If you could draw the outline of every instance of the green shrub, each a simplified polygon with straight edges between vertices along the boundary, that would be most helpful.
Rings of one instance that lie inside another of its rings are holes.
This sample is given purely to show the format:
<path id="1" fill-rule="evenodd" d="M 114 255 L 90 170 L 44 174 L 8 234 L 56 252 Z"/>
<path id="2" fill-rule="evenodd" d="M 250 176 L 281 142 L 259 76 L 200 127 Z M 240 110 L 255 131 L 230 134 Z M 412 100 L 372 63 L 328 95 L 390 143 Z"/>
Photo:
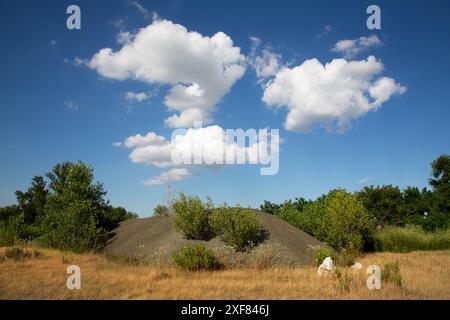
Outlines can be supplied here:
<path id="1" fill-rule="evenodd" d="M 179 267 L 184 270 L 192 271 L 209 270 L 218 270 L 221 266 L 219 262 L 212 251 L 207 249 L 202 245 L 197 244 L 191 247 L 184 247 L 179 250 L 172 255 L 172 259 L 175 265 Z"/>
<path id="2" fill-rule="evenodd" d="M 402 285 L 402 279 L 401 275 L 398 261 L 394 261 L 396 262 L 389 262 L 385 264 L 384 265 L 382 269 L 381 275 L 381 279 L 384 281 L 393 283 L 394 284 L 399 287 Z"/>
<path id="3" fill-rule="evenodd" d="M 170 216 L 170 211 L 168 207 L 164 205 L 157 205 L 154 210 L 154 215 L 157 216 L 166 216 L 166 217 Z"/>
<path id="4" fill-rule="evenodd" d="M 349 293 L 350 291 L 351 286 L 352 282 L 352 279 L 348 273 L 342 272 L 339 268 L 335 268 L 334 276 L 337 281 L 335 285 L 335 288 L 344 293 Z"/>
<path id="5" fill-rule="evenodd" d="M 262 226 L 259 218 L 252 209 L 244 209 L 240 207 L 231 207 L 224 205 L 214 210 L 210 217 L 210 224 L 214 232 L 219 235 L 224 242 L 234 247 L 238 251 L 244 251 L 256 245 L 262 241 L 263 233 Z"/>
<path id="6" fill-rule="evenodd" d="M 357 197 L 342 190 L 335 190 L 329 193 L 325 208 L 325 213 L 320 226 L 319 234 L 324 241 L 337 250 L 348 249 L 357 251 L 362 250 L 365 238 L 369 237 L 372 227 L 372 221 L 361 201 Z"/>
<path id="7" fill-rule="evenodd" d="M 8 258 L 16 260 L 14 261 L 22 260 L 27 257 L 31 257 L 31 253 L 28 251 L 22 248 L 18 247 L 10 247 L 12 248 L 7 248 L 5 251 L 5 256 Z"/>
<path id="8" fill-rule="evenodd" d="M 0 222 L 0 246 L 10 246 L 14 244 L 18 238 L 16 232 L 4 222 Z"/>
<path id="9" fill-rule="evenodd" d="M 329 257 L 334 261 L 336 261 L 338 256 L 335 250 L 330 247 L 324 246 L 314 246 L 312 247 L 311 247 L 313 254 L 313 258 L 315 265 L 319 266 L 325 259 L 325 258 Z"/>
<path id="10" fill-rule="evenodd" d="M 338 251 L 345 250 L 360 251 L 373 242 L 373 220 L 369 215 L 363 204 L 358 197 L 347 192 L 341 189 L 330 191 L 330 192 L 314 201 L 305 202 L 302 207 L 304 211 L 299 211 L 292 202 L 288 201 L 279 206 L 275 214 L 280 218 L 315 237 L 319 240 L 325 242 Z"/>
<path id="11" fill-rule="evenodd" d="M 185 194 L 181 194 L 179 198 L 174 201 L 172 205 L 172 210 L 174 215 L 173 222 L 176 229 L 184 235 L 187 239 L 208 240 L 212 237 L 213 233 L 209 224 L 209 219 L 213 206 L 209 198 L 207 202 L 203 202 L 196 196 L 186 196 Z"/>
<path id="12" fill-rule="evenodd" d="M 430 251 L 431 250 L 443 250 L 450 249 L 450 229 L 446 229 L 448 230 L 438 231 L 433 234 L 432 235 L 428 246 Z"/>
<path id="13" fill-rule="evenodd" d="M 343 248 L 339 253 L 337 260 L 337 263 L 342 266 L 349 266 L 353 265 L 356 261 L 357 257 L 360 255 L 360 251 L 353 248 Z"/>
<path id="14" fill-rule="evenodd" d="M 67 203 L 65 207 L 54 206 L 46 208 L 46 216 L 44 221 L 45 227 L 45 233 L 41 238 L 42 242 L 48 246 L 64 250 L 71 250 L 77 252 L 81 252 L 89 250 L 98 249 L 104 242 L 106 235 L 104 231 L 97 228 L 95 218 L 96 210 L 88 201 L 74 200 Z M 52 204 L 52 199 L 50 196 L 49 203 Z"/>
<path id="15" fill-rule="evenodd" d="M 443 250 L 450 249 L 450 230 L 439 231 L 432 233 L 428 233 L 419 227 L 415 226 L 409 226 L 405 227 L 388 227 L 376 233 L 374 237 L 375 241 L 376 251 L 382 251 L 401 252 L 403 253 L 420 250 Z"/>

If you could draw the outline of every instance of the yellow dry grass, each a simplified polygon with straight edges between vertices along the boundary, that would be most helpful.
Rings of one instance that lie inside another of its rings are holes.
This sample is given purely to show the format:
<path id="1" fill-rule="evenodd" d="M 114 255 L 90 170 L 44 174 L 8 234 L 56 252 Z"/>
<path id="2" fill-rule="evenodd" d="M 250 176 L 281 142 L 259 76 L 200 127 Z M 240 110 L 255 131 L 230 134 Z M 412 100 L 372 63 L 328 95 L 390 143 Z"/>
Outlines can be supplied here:
<path id="1" fill-rule="evenodd" d="M 102 255 L 65 253 L 55 250 L 42 249 L 44 256 L 27 258 L 22 261 L 3 259 L 0 263 L 0 299 L 450 299 L 450 251 L 416 252 L 404 254 L 385 253 L 367 254 L 359 260 L 365 267 L 358 271 L 348 268 L 341 268 L 341 281 L 334 276 L 318 278 L 315 267 L 288 268 L 280 267 L 263 270 L 248 269 L 225 270 L 213 272 L 186 272 L 173 268 L 149 266 L 130 266 L 111 261 Z M 401 288 L 383 281 L 381 290 L 368 290 L 365 284 L 366 277 L 365 270 L 368 265 L 375 264 L 380 266 L 389 261 L 399 261 L 403 284 Z M 77 264 L 81 269 L 81 290 L 67 290 L 66 285 L 66 267 L 71 264 Z M 4 248 L 0 248 L 0 256 L 4 255 Z"/>

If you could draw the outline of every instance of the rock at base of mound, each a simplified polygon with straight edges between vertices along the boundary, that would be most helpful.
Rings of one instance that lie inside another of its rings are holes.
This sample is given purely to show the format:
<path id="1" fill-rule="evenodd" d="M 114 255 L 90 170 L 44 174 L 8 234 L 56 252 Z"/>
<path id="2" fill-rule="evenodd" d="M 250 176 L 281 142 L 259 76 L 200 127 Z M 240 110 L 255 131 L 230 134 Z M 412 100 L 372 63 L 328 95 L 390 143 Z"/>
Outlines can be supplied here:
<path id="1" fill-rule="evenodd" d="M 231 247 L 216 237 L 208 241 L 186 240 L 174 229 L 171 218 L 160 216 L 124 221 L 114 232 L 114 236 L 105 249 L 106 255 L 136 257 L 155 264 L 170 264 L 172 253 L 184 246 L 190 246 L 197 243 L 203 244 L 206 248 L 211 249 L 224 265 L 229 267 L 252 266 L 264 268 L 273 265 L 308 265 L 313 263 L 311 247 L 323 244 L 313 237 L 282 220 L 277 218 L 272 215 L 256 210 L 264 228 L 267 233 L 267 240 L 253 249 L 243 253 L 237 252 Z"/>

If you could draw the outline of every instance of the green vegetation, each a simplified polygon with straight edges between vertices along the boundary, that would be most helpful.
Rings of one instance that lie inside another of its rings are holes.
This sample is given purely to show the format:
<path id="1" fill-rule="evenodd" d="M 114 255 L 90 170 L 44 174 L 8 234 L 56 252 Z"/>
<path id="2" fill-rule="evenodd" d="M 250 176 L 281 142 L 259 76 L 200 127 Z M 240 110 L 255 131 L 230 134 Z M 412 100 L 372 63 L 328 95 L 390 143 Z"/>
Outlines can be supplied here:
<path id="1" fill-rule="evenodd" d="M 16 194 L 18 205 L 0 208 L 0 245 L 10 245 L 35 239 L 42 243 L 51 247 L 81 252 L 88 250 L 102 248 L 108 238 L 109 232 L 118 226 L 121 221 L 131 218 L 135 218 L 138 216 L 128 212 L 123 208 L 113 208 L 105 198 L 106 193 L 101 183 L 94 183 L 93 169 L 81 162 L 74 163 L 66 162 L 57 165 L 47 174 L 48 186 L 43 176 L 37 176 L 32 179 L 31 187 L 25 192 L 17 191 Z"/>
<path id="2" fill-rule="evenodd" d="M 325 246 L 317 246 L 311 248 L 313 255 L 313 259 L 316 266 L 318 266 L 328 257 L 330 257 L 333 261 L 337 261 L 338 256 L 337 252 L 333 249 L 329 247 Z"/>
<path id="3" fill-rule="evenodd" d="M 252 209 L 245 209 L 238 207 L 230 207 L 226 204 L 214 210 L 210 217 L 210 224 L 215 234 L 219 235 L 224 242 L 233 246 L 238 251 L 244 251 L 256 245 L 261 241 L 263 236 L 262 231 L 262 226 L 260 221 L 255 213 Z"/>
<path id="4" fill-rule="evenodd" d="M 16 261 L 25 259 L 26 257 L 30 257 L 31 255 L 31 253 L 30 252 L 18 247 L 10 247 L 12 248 L 7 248 L 5 251 L 5 256 L 8 258 L 16 260 Z"/>
<path id="5" fill-rule="evenodd" d="M 360 201 L 353 195 L 348 193 L 343 190 L 336 190 L 329 193 L 325 202 L 323 218 L 318 233 L 329 245 L 339 250 L 345 249 L 348 250 L 352 249 L 361 250 L 363 246 L 364 239 L 370 237 L 371 223 L 369 215 Z"/>
<path id="6" fill-rule="evenodd" d="M 450 230 L 445 230 L 433 232 L 427 232 L 417 226 L 409 226 L 405 227 L 388 227 L 380 231 L 376 232 L 374 238 L 377 251 L 404 252 L 408 252 L 416 250 L 445 250 L 450 248 Z"/>
<path id="7" fill-rule="evenodd" d="M 341 189 L 336 189 L 314 201 L 306 202 L 302 203 L 303 211 L 298 211 L 298 205 L 294 202 L 286 202 L 280 205 L 275 214 L 277 216 L 320 240 L 325 242 L 337 251 L 348 250 L 362 250 L 365 240 L 370 238 L 373 227 L 372 221 L 364 206 L 357 196 L 351 194 Z M 296 198 L 296 203 L 300 200 Z"/>
<path id="8" fill-rule="evenodd" d="M 238 206 L 232 207 L 225 204 L 216 209 L 209 197 L 205 203 L 197 196 L 188 196 L 182 193 L 179 197 L 172 202 L 173 221 L 174 227 L 188 239 L 199 240 L 208 240 L 217 235 L 219 235 L 224 242 L 234 247 L 236 251 L 244 251 L 253 247 L 263 240 L 264 235 L 260 221 L 252 209 L 244 209 Z M 158 206 L 158 211 L 163 212 L 164 206 Z"/>
<path id="9" fill-rule="evenodd" d="M 178 251 L 173 254 L 172 259 L 175 265 L 179 267 L 184 270 L 192 271 L 209 270 L 215 270 L 220 269 L 221 265 L 211 250 L 207 250 L 203 245 L 198 244 L 191 247 L 183 247 Z"/>
<path id="10" fill-rule="evenodd" d="M 381 279 L 386 282 L 390 282 L 394 284 L 399 287 L 403 286 L 402 285 L 402 279 L 400 271 L 400 269 L 398 261 L 394 261 L 396 262 L 388 262 L 382 267 L 381 274 Z"/>
<path id="11" fill-rule="evenodd" d="M 157 216 L 170 216 L 170 210 L 167 206 L 163 205 L 157 205 L 154 210 L 154 215 Z"/>
<path id="12" fill-rule="evenodd" d="M 209 222 L 209 217 L 212 211 L 213 207 L 211 200 L 209 198 L 206 202 L 202 202 L 200 198 L 196 196 L 187 196 L 182 193 L 179 198 L 173 201 L 172 206 L 172 210 L 174 214 L 173 222 L 176 229 L 184 235 L 187 239 L 204 240 L 209 240 L 213 234 Z"/>
<path id="13" fill-rule="evenodd" d="M 450 223 L 450 156 L 442 155 L 432 163 L 432 177 L 429 181 L 432 191 L 425 189 L 420 190 L 415 187 L 408 187 L 403 190 L 391 185 L 366 187 L 359 191 L 352 194 L 341 189 L 333 190 L 315 200 L 307 200 L 301 197 L 278 204 L 266 201 L 259 207 L 264 211 L 276 216 L 303 230 L 337 250 L 341 258 L 349 263 L 357 255 L 358 251 L 389 250 L 404 252 L 414 250 L 450 249 L 448 238 Z"/>
<path id="14" fill-rule="evenodd" d="M 5 257 L 17 261 L 22 261 L 26 258 L 33 257 L 38 258 L 36 257 L 40 257 L 44 254 L 42 252 L 36 249 L 30 250 L 31 249 L 26 249 L 19 247 L 10 247 L 5 249 Z"/>

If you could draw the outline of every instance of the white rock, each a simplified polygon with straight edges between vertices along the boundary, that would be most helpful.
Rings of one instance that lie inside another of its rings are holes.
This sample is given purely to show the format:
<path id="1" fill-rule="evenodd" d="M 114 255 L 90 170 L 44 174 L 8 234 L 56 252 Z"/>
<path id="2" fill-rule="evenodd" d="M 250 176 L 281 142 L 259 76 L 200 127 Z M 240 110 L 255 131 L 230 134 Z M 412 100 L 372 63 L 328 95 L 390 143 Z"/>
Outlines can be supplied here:
<path id="1" fill-rule="evenodd" d="M 332 257 L 329 257 L 325 258 L 321 265 L 319 267 L 317 271 L 318 275 L 320 276 L 328 274 L 332 272 L 334 272 L 335 268 L 334 264 L 331 258 Z"/>
<path id="2" fill-rule="evenodd" d="M 359 270 L 363 268 L 363 265 L 361 263 L 357 262 L 356 262 L 350 267 L 353 269 Z"/>

